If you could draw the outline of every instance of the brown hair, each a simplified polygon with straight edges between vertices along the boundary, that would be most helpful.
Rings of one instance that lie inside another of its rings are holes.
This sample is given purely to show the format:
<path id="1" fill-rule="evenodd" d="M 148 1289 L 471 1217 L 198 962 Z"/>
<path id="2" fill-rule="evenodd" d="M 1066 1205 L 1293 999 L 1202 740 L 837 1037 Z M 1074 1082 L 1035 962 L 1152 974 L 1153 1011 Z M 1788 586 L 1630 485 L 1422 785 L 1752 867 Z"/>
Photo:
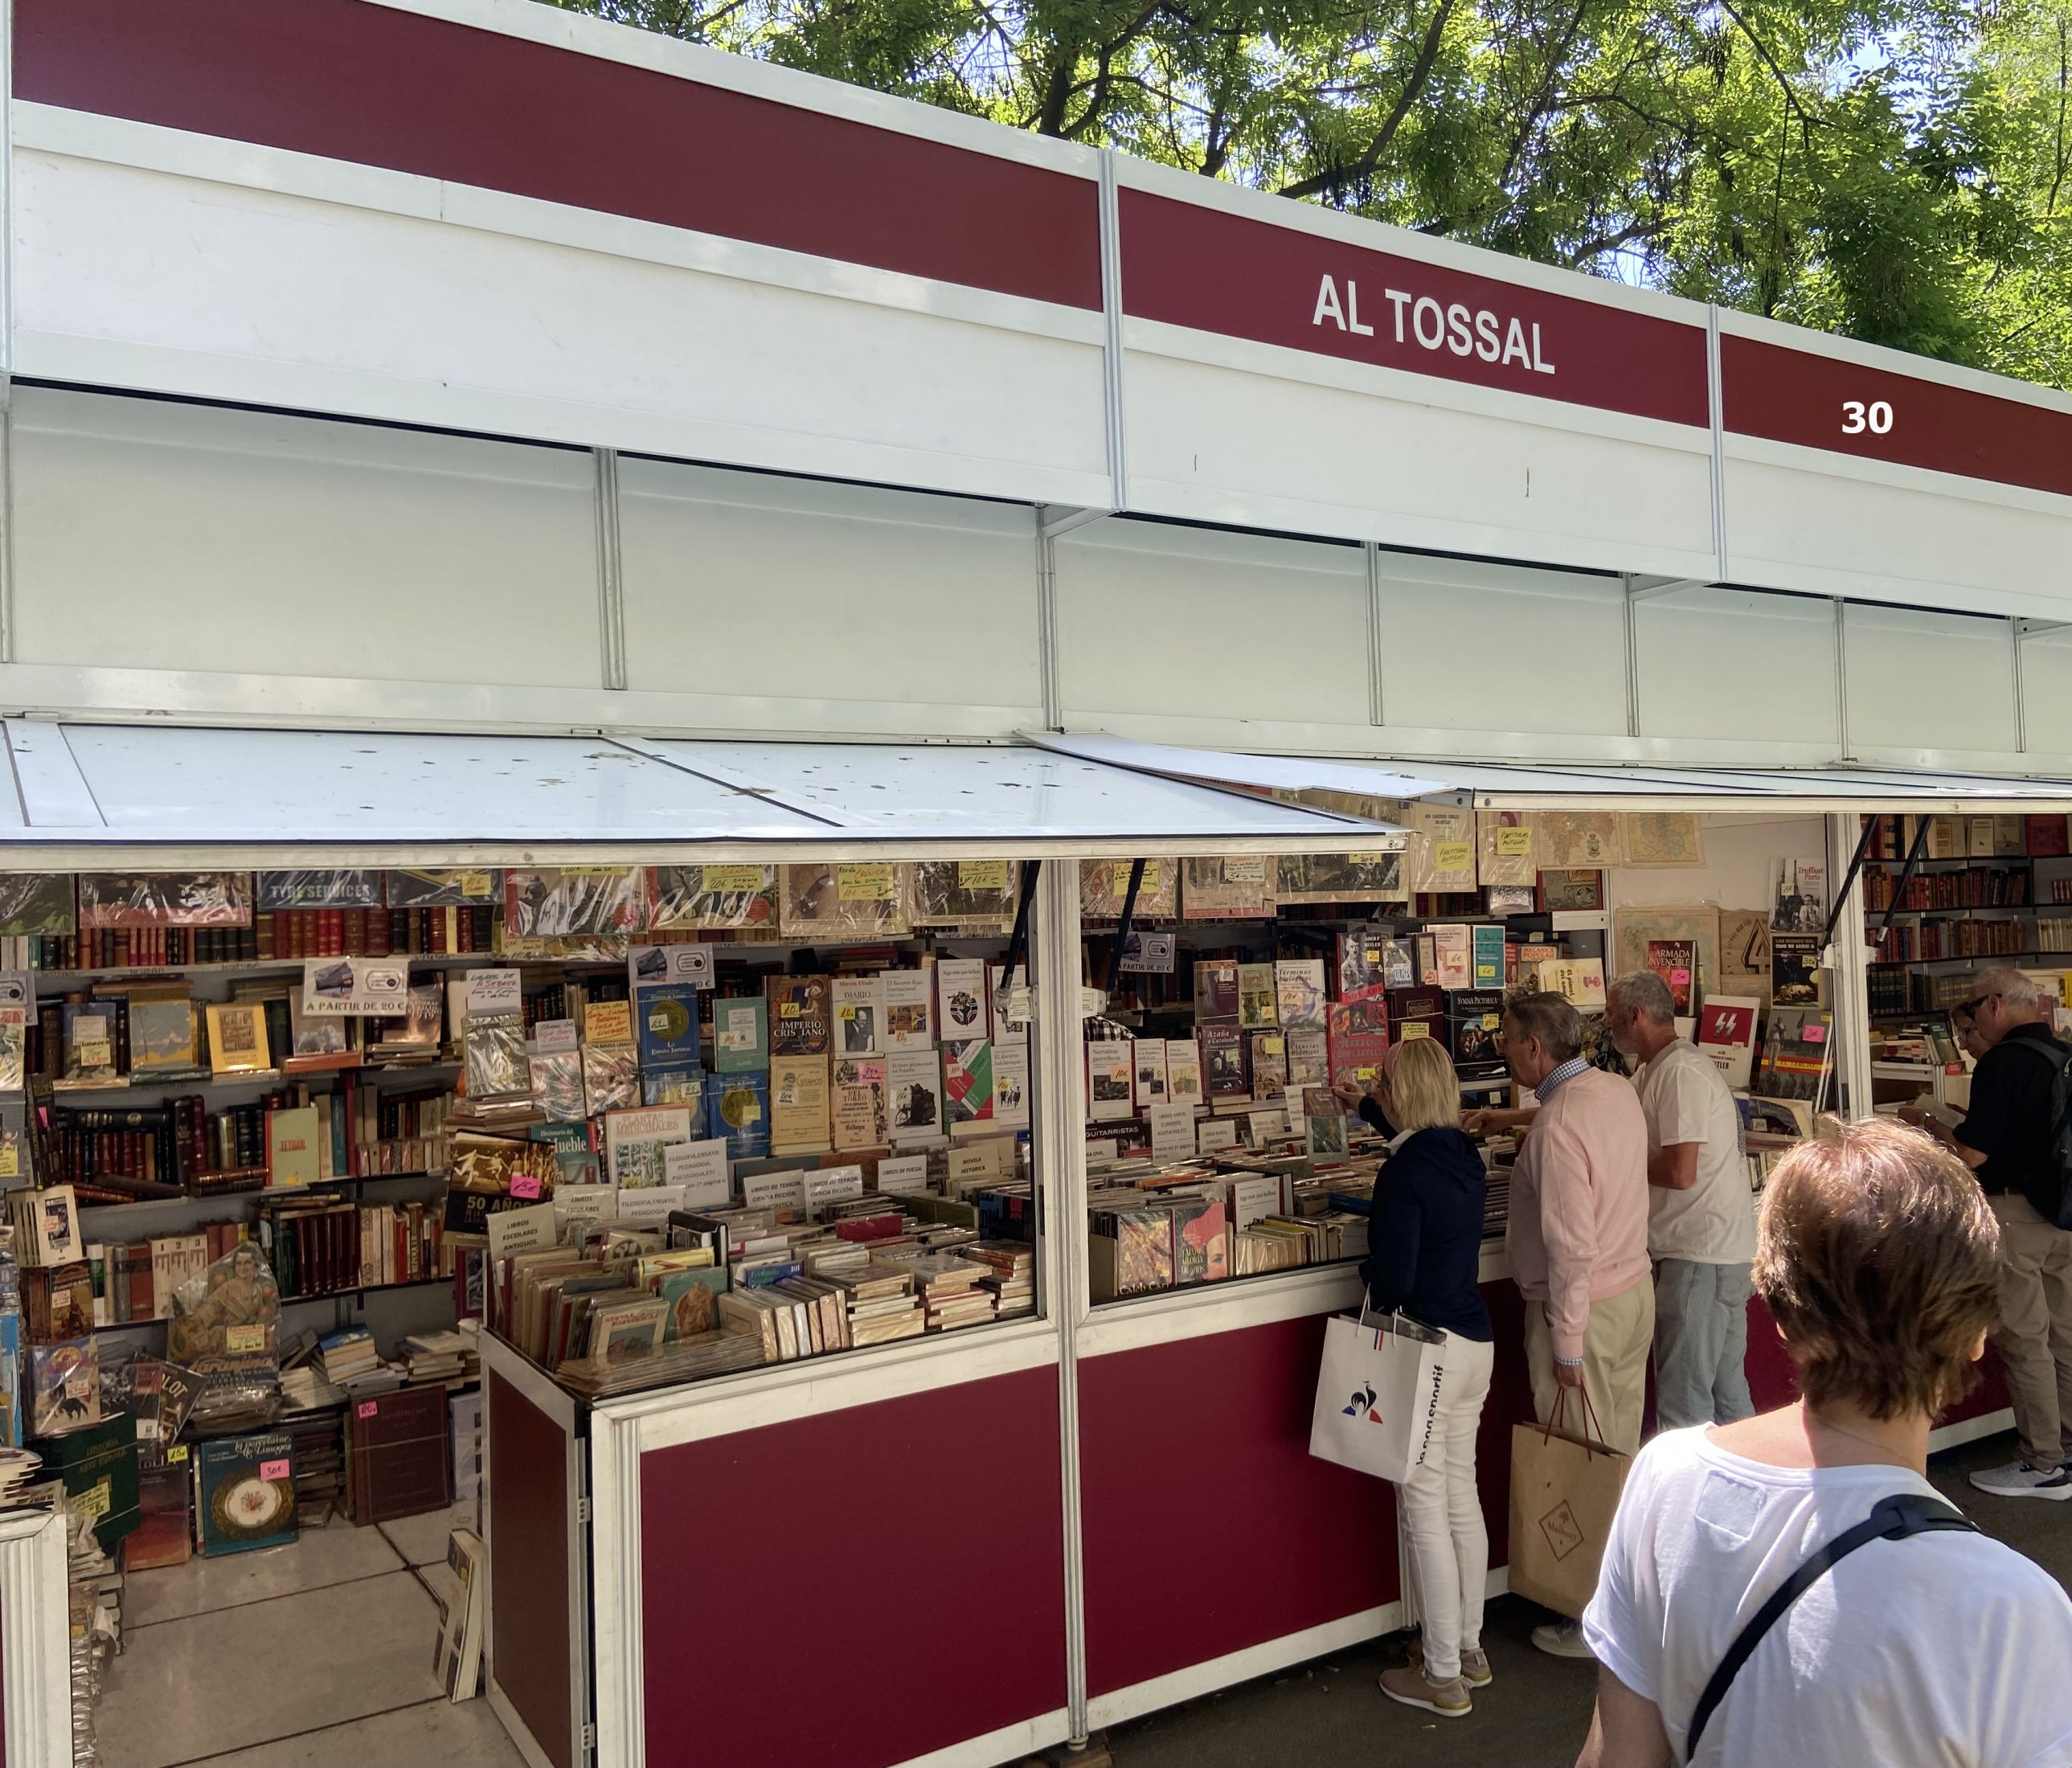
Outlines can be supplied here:
<path id="1" fill-rule="evenodd" d="M 1797 1146 L 1778 1163 L 1764 1195 L 1754 1281 L 1778 1325 L 1805 1397 L 1814 1405 L 1844 1401 L 1880 1420 L 1918 1412 L 1933 1417 L 1963 1394 L 1980 1335 L 1996 1320 L 2000 1259 L 1999 1224 L 1964 1164 L 1922 1133 L 1888 1120 L 1872 1119 Z"/>

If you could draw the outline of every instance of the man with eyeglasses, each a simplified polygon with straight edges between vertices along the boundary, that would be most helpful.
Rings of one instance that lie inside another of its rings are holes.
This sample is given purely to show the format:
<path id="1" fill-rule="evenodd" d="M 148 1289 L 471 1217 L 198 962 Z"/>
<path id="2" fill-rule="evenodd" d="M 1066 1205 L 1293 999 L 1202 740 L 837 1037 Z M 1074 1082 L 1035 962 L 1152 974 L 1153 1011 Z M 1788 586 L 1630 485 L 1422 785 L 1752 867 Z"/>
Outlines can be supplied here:
<path id="1" fill-rule="evenodd" d="M 1984 1049 L 1972 1076 L 1969 1112 L 1954 1131 L 1911 1109 L 1901 1114 L 1953 1149 L 1975 1171 L 2001 1224 L 2004 1264 L 1996 1345 L 2005 1365 L 2021 1449 L 2016 1462 L 1971 1474 L 1973 1486 L 1997 1495 L 2063 1501 L 2072 1495 L 2072 1231 L 2055 1226 L 2060 1179 L 2054 1151 L 2053 1091 L 2068 1052 L 2053 1034 L 2051 1004 L 2027 975 L 2000 966 L 1979 976 L 1972 997 L 1951 1014 L 1968 1050 Z"/>

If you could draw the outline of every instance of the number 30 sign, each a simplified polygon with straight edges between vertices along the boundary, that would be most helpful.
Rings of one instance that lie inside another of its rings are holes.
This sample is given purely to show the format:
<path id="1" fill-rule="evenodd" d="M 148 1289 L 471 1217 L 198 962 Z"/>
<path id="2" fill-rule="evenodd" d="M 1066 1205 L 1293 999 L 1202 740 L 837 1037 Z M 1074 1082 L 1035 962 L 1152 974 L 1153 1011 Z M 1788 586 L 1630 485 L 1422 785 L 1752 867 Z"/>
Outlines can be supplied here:
<path id="1" fill-rule="evenodd" d="M 1846 435 L 1866 432 L 1884 435 L 1890 431 L 1893 422 L 1893 411 L 1889 403 L 1881 400 L 1866 403 L 1857 401 L 1844 401 L 1842 430 Z"/>

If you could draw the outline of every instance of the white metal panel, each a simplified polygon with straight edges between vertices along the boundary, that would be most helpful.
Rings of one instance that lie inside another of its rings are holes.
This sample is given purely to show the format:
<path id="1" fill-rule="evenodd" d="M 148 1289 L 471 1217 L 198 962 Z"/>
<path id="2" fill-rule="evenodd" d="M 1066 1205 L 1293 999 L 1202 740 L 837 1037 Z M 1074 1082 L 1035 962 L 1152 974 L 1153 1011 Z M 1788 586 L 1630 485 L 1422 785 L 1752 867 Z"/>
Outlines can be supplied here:
<path id="1" fill-rule="evenodd" d="M 1704 432 L 1590 413 L 1404 373 L 1131 319 L 1124 333 L 1131 507 L 1159 514 L 1577 566 L 1692 575 L 1712 573 L 1709 440 Z"/>
<path id="2" fill-rule="evenodd" d="M 1387 726 L 1481 730 L 1497 726 L 1552 733 L 1618 734 L 1626 731 L 1623 586 L 1615 579 L 1576 573 L 1531 570 L 1467 561 L 1390 553 L 1382 557 L 1382 703 Z"/>
<path id="3" fill-rule="evenodd" d="M 2072 500 L 1907 467 L 1854 460 L 1756 438 L 1729 436 L 1725 443 L 1729 576 L 1735 582 L 1860 599 L 2061 618 L 2072 617 Z"/>
<path id="4" fill-rule="evenodd" d="M 132 124 L 24 106 L 17 137 L 56 145 L 15 151 L 18 373 L 975 492 L 1082 503 L 1102 501 L 1108 484 L 1100 315 L 554 204 Z"/>
<path id="5" fill-rule="evenodd" d="M 1369 727 L 1371 705 L 1365 557 L 1360 549 L 1132 521 L 1108 521 L 1077 530 L 1056 542 L 1056 621 L 1060 702 L 1068 722 L 1089 722 L 1117 713 L 1207 740 L 1240 741 L 1248 727 L 1277 723 Z"/>
<path id="6" fill-rule="evenodd" d="M 672 757 L 688 767 L 717 767 L 732 780 L 758 787 L 783 804 L 842 816 L 850 835 L 1029 837 L 1059 840 L 1141 835 L 1147 839 L 1318 840 L 1336 849 L 1371 845 L 1376 825 L 1025 747 L 655 742 L 641 746 L 649 753 Z"/>
<path id="7" fill-rule="evenodd" d="M 1650 736 L 1835 743 L 1838 739 L 1834 611 L 1823 600 L 1720 589 L 1696 588 L 1639 602 L 1634 610 L 1642 731 Z"/>
<path id="8" fill-rule="evenodd" d="M 911 726 L 934 727 L 925 706 L 998 707 L 997 735 L 1039 716 L 1042 702 L 1034 520 L 1028 507 L 624 458 L 619 467 L 628 687 L 659 692 L 696 686 L 769 703 L 764 728 L 797 726 L 783 702 L 812 700 L 814 727 L 824 726 L 827 699 L 906 702 Z M 955 635 L 949 651 L 929 635 Z"/>
<path id="9" fill-rule="evenodd" d="M 2011 635 L 2005 622 L 1913 609 L 1852 606 L 1844 623 L 1850 743 L 1885 749 L 2010 750 L 2017 746 Z"/>
<path id="10" fill-rule="evenodd" d="M 1429 769 L 1415 775 L 1392 771 L 1380 765 L 1320 761 L 1309 758 L 1249 754 L 1163 745 L 1108 734 L 1029 732 L 1022 740 L 1067 754 L 1172 778 L 1239 786 L 1268 793 L 1320 788 L 1385 798 L 1429 798 L 1452 790 L 1450 770 L 1436 775 Z"/>
<path id="11" fill-rule="evenodd" d="M 77 725 L 63 730 L 112 836 L 198 841 L 252 840 L 656 841 L 824 839 L 832 831 L 822 822 L 644 758 L 602 738 L 437 736 Z"/>
<path id="12" fill-rule="evenodd" d="M 2058 755 L 2072 754 L 2072 630 L 2033 635 L 2022 641 L 2023 703 L 2028 749 L 2034 752 Z"/>
<path id="13" fill-rule="evenodd" d="M 17 386 L 12 409 L 15 657 L 23 663 L 559 685 L 594 685 L 598 676 L 593 464 L 588 454 L 267 413 Z M 131 273 L 140 298 L 151 289 Z"/>

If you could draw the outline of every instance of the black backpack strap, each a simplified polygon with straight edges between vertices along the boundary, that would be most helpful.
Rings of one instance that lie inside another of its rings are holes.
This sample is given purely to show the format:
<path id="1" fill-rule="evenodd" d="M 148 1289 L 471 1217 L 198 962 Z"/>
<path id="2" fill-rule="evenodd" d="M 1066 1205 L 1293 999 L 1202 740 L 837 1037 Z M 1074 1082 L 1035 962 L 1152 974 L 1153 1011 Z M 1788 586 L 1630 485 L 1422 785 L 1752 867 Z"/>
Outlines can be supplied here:
<path id="1" fill-rule="evenodd" d="M 1695 1709 L 1686 1737 L 1684 1760 L 1693 1760 L 1706 1725 L 1741 1670 L 1767 1633 L 1805 1591 L 1841 1560 L 1871 1541 L 1881 1539 L 1901 1540 L 1918 1533 L 1948 1531 L 1978 1532 L 1977 1526 L 1951 1506 L 1917 1494 L 1899 1494 L 1882 1499 L 1865 1519 L 1819 1548 L 1794 1572 L 1746 1624 L 1711 1677 Z"/>

